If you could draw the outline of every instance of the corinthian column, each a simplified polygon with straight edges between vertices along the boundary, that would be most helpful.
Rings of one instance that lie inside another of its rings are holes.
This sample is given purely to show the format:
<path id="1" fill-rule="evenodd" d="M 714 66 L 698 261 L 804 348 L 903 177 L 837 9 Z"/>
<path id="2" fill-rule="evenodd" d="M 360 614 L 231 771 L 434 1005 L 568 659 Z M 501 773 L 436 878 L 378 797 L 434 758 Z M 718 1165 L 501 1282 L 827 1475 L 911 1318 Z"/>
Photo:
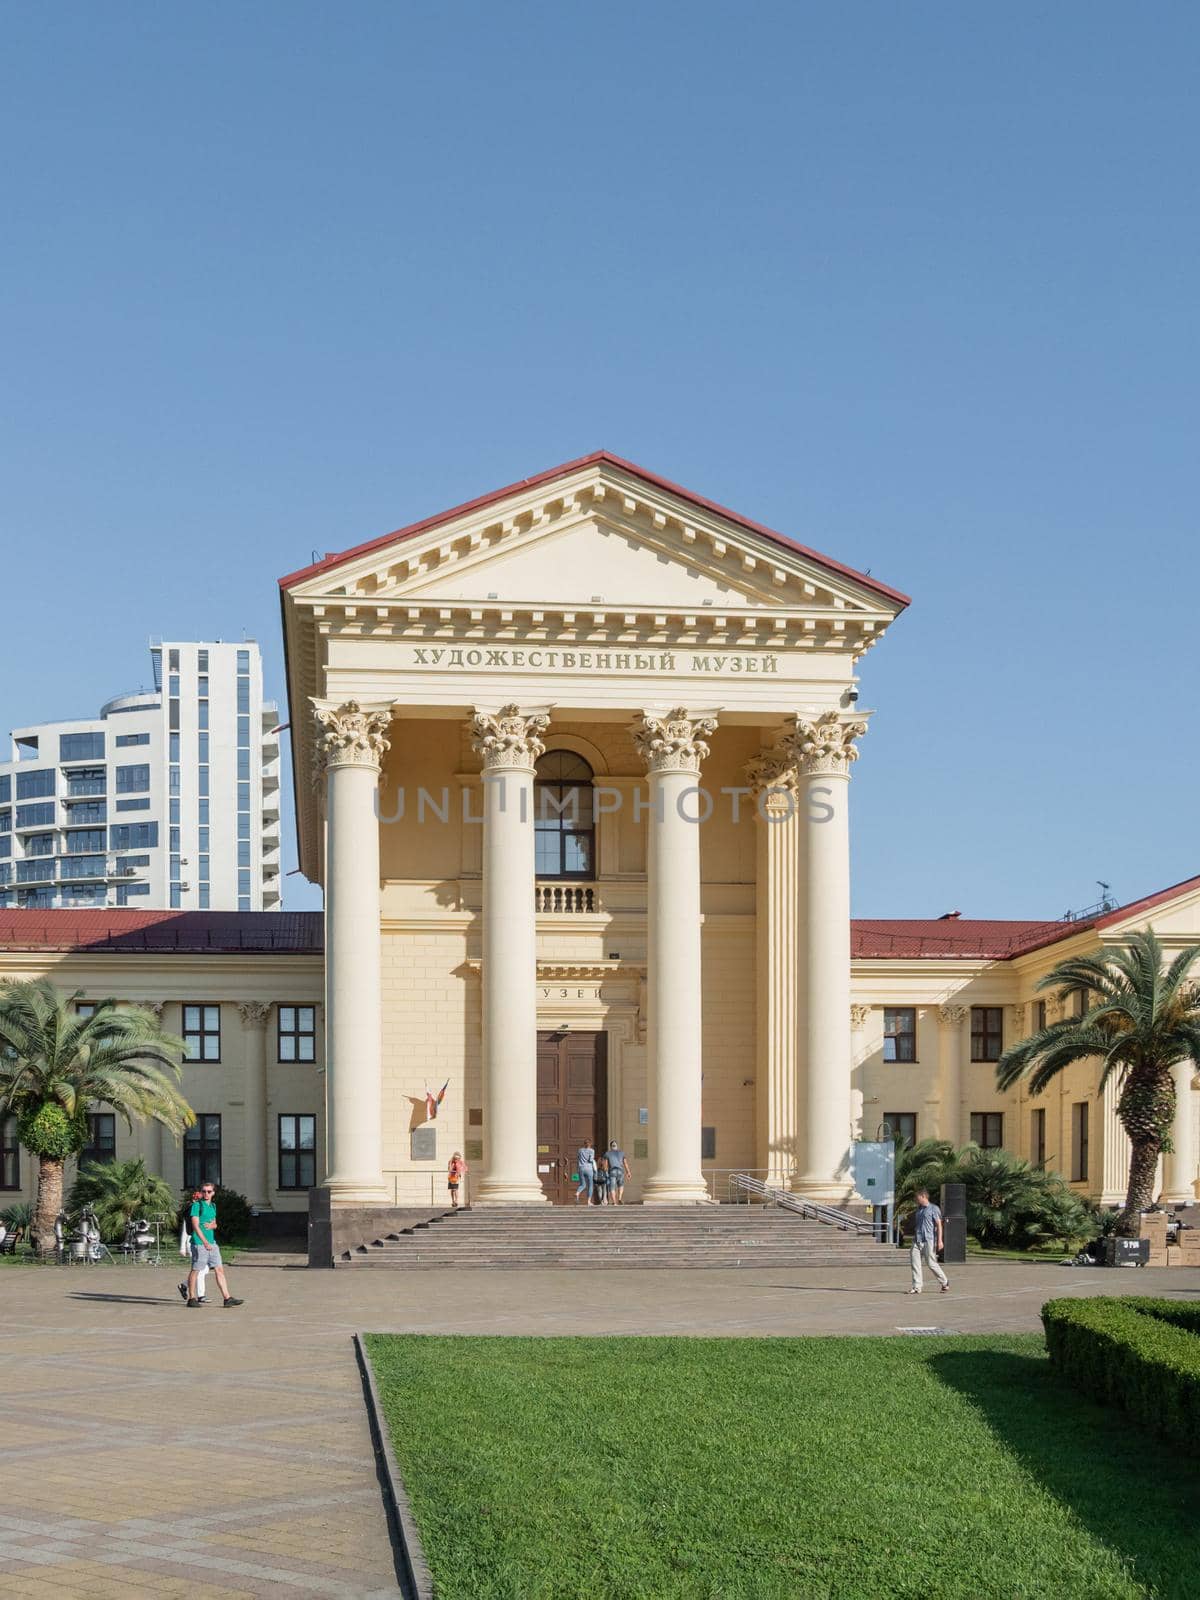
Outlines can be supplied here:
<path id="1" fill-rule="evenodd" d="M 318 728 L 316 770 L 326 783 L 325 937 L 326 1009 L 327 1184 L 337 1204 L 383 1204 L 390 1198 L 382 1174 L 382 1082 L 379 829 L 377 799 L 380 764 L 389 742 L 385 735 L 391 719 L 390 707 L 313 701 Z"/>
<path id="2" fill-rule="evenodd" d="M 803 956 L 806 979 L 802 1056 L 805 1068 L 803 1139 L 796 1188 L 818 1200 L 843 1200 L 850 1192 L 847 1172 L 851 1126 L 850 951 L 850 907 L 848 797 L 849 767 L 858 754 L 853 741 L 867 731 L 865 721 L 843 720 L 835 710 L 810 720 L 799 715 L 782 745 L 792 756 L 798 775 L 798 792 L 803 814 Z"/>
<path id="3" fill-rule="evenodd" d="M 471 725 L 472 747 L 482 760 L 484 797 L 483 873 L 483 1094 L 485 1163 L 473 1193 L 473 1204 L 537 1204 L 546 1200 L 537 1171 L 535 840 L 534 836 L 534 771 L 549 718 L 543 711 L 522 712 L 516 705 L 505 705 L 495 715 L 477 711 Z"/>
<path id="4" fill-rule="evenodd" d="M 675 708 L 663 718 L 646 712 L 631 728 L 639 755 L 646 762 L 650 793 L 647 862 L 648 905 L 647 924 L 647 1027 L 649 1098 L 653 1155 L 652 1170 L 643 1188 L 644 1204 L 706 1203 L 710 1198 L 700 1168 L 702 1102 L 700 841 L 698 775 L 717 721 L 711 716 L 690 716 L 685 708 Z"/>
<path id="5" fill-rule="evenodd" d="M 776 748 L 756 756 L 747 764 L 746 775 L 756 809 L 756 1089 L 757 1165 L 765 1170 L 765 1181 L 774 1186 L 788 1186 L 796 1169 L 799 1129 L 799 975 L 802 959 L 802 934 L 800 870 L 802 850 L 797 774 L 789 752 Z"/>
<path id="6" fill-rule="evenodd" d="M 267 1024 L 273 1008 L 267 1002 L 251 1001 L 238 1004 L 246 1036 L 246 1060 L 244 1104 L 244 1172 L 246 1197 L 253 1207 L 268 1207 L 270 1191 L 267 1140 L 267 1083 L 266 1050 Z"/>

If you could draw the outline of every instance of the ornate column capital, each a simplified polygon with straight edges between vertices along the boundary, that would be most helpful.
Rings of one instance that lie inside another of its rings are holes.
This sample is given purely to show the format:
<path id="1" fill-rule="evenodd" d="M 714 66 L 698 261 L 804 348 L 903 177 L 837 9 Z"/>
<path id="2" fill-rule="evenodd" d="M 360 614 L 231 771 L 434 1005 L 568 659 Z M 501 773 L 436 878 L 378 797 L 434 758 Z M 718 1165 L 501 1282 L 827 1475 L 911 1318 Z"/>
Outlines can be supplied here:
<path id="1" fill-rule="evenodd" d="M 638 754 L 646 764 L 649 774 L 672 772 L 699 773 L 701 762 L 710 754 L 707 739 L 715 730 L 717 723 L 715 715 L 690 716 L 685 707 L 675 707 L 661 717 L 645 711 L 630 727 Z"/>
<path id="2" fill-rule="evenodd" d="M 952 1027 L 959 1027 L 968 1017 L 968 1008 L 964 1006 L 955 1004 L 946 1004 L 938 1007 L 938 1018 L 942 1024 Z"/>
<path id="3" fill-rule="evenodd" d="M 238 1002 L 238 1009 L 241 1014 L 243 1022 L 247 1027 L 265 1027 L 270 1017 L 273 1003 L 261 1001 Z"/>
<path id="4" fill-rule="evenodd" d="M 494 714 L 479 710 L 474 713 L 470 727 L 472 749 L 480 757 L 485 772 L 501 770 L 532 769 L 545 747 L 541 736 L 550 724 L 548 712 L 537 709 L 524 714 L 516 704 L 507 704 Z"/>
<path id="5" fill-rule="evenodd" d="M 364 706 L 353 699 L 340 704 L 313 698 L 313 713 L 318 729 L 314 751 L 314 780 L 319 781 L 328 769 L 345 766 L 357 766 L 379 770 L 384 753 L 390 748 L 390 740 L 385 736 L 393 716 L 391 706 L 372 705 Z"/>
<path id="6" fill-rule="evenodd" d="M 794 757 L 791 751 L 778 744 L 771 749 L 763 751 L 749 759 L 745 765 L 744 772 L 753 796 L 756 800 L 763 794 L 773 791 L 784 791 L 794 794 L 797 786 L 797 771 Z"/>
<path id="7" fill-rule="evenodd" d="M 138 1009 L 151 1013 L 160 1023 L 162 1018 L 166 1002 L 160 999 L 146 999 L 134 1002 Z"/>
<path id="8" fill-rule="evenodd" d="M 837 711 L 831 710 L 811 720 L 798 713 L 794 720 L 794 727 L 781 741 L 781 748 L 788 750 L 800 775 L 828 774 L 847 775 L 851 763 L 857 759 L 859 754 L 854 741 L 867 733 L 866 721 L 842 718 Z"/>
<path id="9" fill-rule="evenodd" d="M 864 1028 L 871 1009 L 869 1005 L 857 1003 L 852 1003 L 850 1007 L 851 1028 L 857 1031 Z"/>

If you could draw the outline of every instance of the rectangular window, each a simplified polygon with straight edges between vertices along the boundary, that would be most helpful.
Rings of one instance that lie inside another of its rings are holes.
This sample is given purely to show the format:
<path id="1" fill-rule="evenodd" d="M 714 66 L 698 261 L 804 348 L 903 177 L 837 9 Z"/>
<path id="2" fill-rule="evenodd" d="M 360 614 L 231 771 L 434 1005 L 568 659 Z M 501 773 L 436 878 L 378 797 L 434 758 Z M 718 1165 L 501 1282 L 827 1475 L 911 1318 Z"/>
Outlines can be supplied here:
<path id="1" fill-rule="evenodd" d="M 116 748 L 124 748 L 136 746 L 149 745 L 150 741 L 150 735 L 147 731 L 141 733 L 120 735 L 116 736 L 115 743 Z"/>
<path id="2" fill-rule="evenodd" d="M 1080 1019 L 1085 1015 L 1089 1005 L 1089 990 L 1085 987 L 1081 987 L 1074 990 L 1071 997 L 1072 1009 L 1073 1018 Z"/>
<path id="3" fill-rule="evenodd" d="M 115 1114 L 90 1111 L 87 1115 L 88 1134 L 87 1141 L 79 1153 L 78 1162 L 80 1169 L 86 1162 L 113 1162 L 116 1158 Z"/>
<path id="4" fill-rule="evenodd" d="M 202 764 L 208 764 L 210 759 L 210 735 L 206 732 L 198 733 L 198 761 Z"/>
<path id="5" fill-rule="evenodd" d="M 93 801 L 74 805 L 69 805 L 67 809 L 67 819 L 69 824 L 105 823 L 107 815 L 107 807 L 105 801 Z M 52 804 L 48 809 L 53 812 Z M 52 816 L 46 820 L 54 820 Z"/>
<path id="6" fill-rule="evenodd" d="M 198 703 L 198 728 L 201 730 L 209 730 L 209 702 L 201 699 Z"/>
<path id="7" fill-rule="evenodd" d="M 315 1008 L 311 1006 L 282 1006 L 278 1007 L 278 1061 L 283 1062 L 311 1062 L 315 1060 Z"/>
<path id="8" fill-rule="evenodd" d="M 916 1008 L 884 1008 L 884 1060 L 888 1062 L 916 1062 Z"/>
<path id="9" fill-rule="evenodd" d="M 178 827 L 170 826 L 168 835 L 169 843 L 168 847 L 170 852 L 177 853 L 181 850 L 181 829 Z"/>
<path id="10" fill-rule="evenodd" d="M 906 1148 L 910 1148 L 917 1143 L 917 1114 L 906 1112 L 885 1112 L 884 1120 L 891 1132 L 892 1138 L 899 1138 Z"/>
<path id="11" fill-rule="evenodd" d="M 970 1133 L 971 1141 L 984 1149 L 996 1149 L 1001 1147 L 1003 1142 L 1003 1114 L 998 1112 L 972 1113 L 970 1119 Z"/>
<path id="12" fill-rule="evenodd" d="M 239 749 L 237 753 L 237 778 L 248 783 L 250 776 L 250 753 L 248 749 Z"/>
<path id="13" fill-rule="evenodd" d="M 158 822 L 143 822 L 112 825 L 109 831 L 110 835 L 109 848 L 115 851 L 120 850 L 158 848 Z"/>
<path id="14" fill-rule="evenodd" d="M 182 904 L 182 892 L 179 883 L 170 884 L 169 891 L 169 907 L 172 909 L 180 909 Z"/>
<path id="15" fill-rule="evenodd" d="M 42 860 L 21 860 L 16 863 L 16 879 L 17 883 L 39 882 L 51 879 L 54 875 L 54 866 L 53 857 Z"/>
<path id="16" fill-rule="evenodd" d="M 31 835 L 26 842 L 26 857 L 45 857 L 54 855 L 54 848 L 55 834 L 50 833 Z"/>
<path id="17" fill-rule="evenodd" d="M 186 1131 L 184 1142 L 184 1189 L 192 1190 L 207 1182 L 221 1184 L 221 1116 L 217 1114 L 200 1113 L 193 1126 Z"/>
<path id="18" fill-rule="evenodd" d="M 282 1190 L 309 1189 L 316 1184 L 316 1152 L 315 1115 L 299 1114 L 281 1114 L 278 1119 L 278 1145 L 279 1167 L 278 1187 Z"/>
<path id="19" fill-rule="evenodd" d="M 168 650 L 168 670 L 174 672 L 178 672 L 180 668 L 180 652 L 178 648 L 173 648 Z"/>
<path id="20" fill-rule="evenodd" d="M 180 727 L 180 702 L 178 698 L 171 698 L 168 703 L 168 725 L 169 731 L 178 731 Z"/>
<path id="21" fill-rule="evenodd" d="M 220 1060 L 220 1007 L 208 1005 L 184 1005 L 183 1010 L 183 1034 L 187 1059 L 216 1062 Z"/>
<path id="22" fill-rule="evenodd" d="M 251 862 L 250 853 L 251 848 L 249 840 L 242 840 L 238 842 L 237 853 L 237 865 L 242 866 L 249 867 Z"/>
<path id="23" fill-rule="evenodd" d="M 150 797 L 143 798 L 125 799 L 115 801 L 115 811 L 119 813 L 124 812 L 142 811 L 150 809 L 151 803 Z"/>
<path id="24" fill-rule="evenodd" d="M 250 690 L 249 679 L 245 677 L 237 678 L 236 709 L 239 714 L 248 714 L 250 710 Z"/>
<path id="25" fill-rule="evenodd" d="M 206 674 L 209 669 L 209 651 L 206 649 L 199 649 L 197 655 L 197 669 L 200 674 Z"/>
<path id="26" fill-rule="evenodd" d="M 1036 1108 L 1031 1111 L 1030 1147 L 1030 1158 L 1032 1165 L 1039 1169 L 1044 1169 L 1046 1158 L 1046 1112 L 1044 1108 Z"/>
<path id="27" fill-rule="evenodd" d="M 711 1161 L 716 1159 L 716 1127 L 701 1127 L 701 1161 Z"/>
<path id="28" fill-rule="evenodd" d="M 249 716 L 239 716 L 236 721 L 237 731 L 237 744 L 241 747 L 249 748 Z"/>
<path id="29" fill-rule="evenodd" d="M 55 772 L 52 768 L 17 774 L 16 781 L 16 800 L 31 800 L 54 795 L 56 791 L 55 780 Z"/>
<path id="30" fill-rule="evenodd" d="M 11 802 L 12 798 L 11 774 L 0 775 L 0 802 L 5 803 Z"/>
<path id="31" fill-rule="evenodd" d="M 250 900 L 250 896 L 248 895 L 239 895 L 238 900 L 238 905 L 237 909 L 240 911 L 248 911 L 251 909 Z"/>
<path id="32" fill-rule="evenodd" d="M 198 824 L 208 826 L 210 822 L 210 801 L 207 799 L 201 799 L 198 804 Z M 178 818 L 174 818 L 171 820 L 178 820 Z"/>
<path id="33" fill-rule="evenodd" d="M 248 812 L 250 807 L 250 786 L 248 782 L 240 782 L 237 786 L 237 810 L 243 812 Z"/>
<path id="34" fill-rule="evenodd" d="M 180 695 L 180 677 L 176 674 L 169 677 L 168 684 L 168 692 L 170 696 L 177 697 Z"/>
<path id="35" fill-rule="evenodd" d="M 207 766 L 198 767 L 198 795 L 205 797 L 209 797 L 210 791 L 210 768 Z"/>
<path id="36" fill-rule="evenodd" d="M 248 649 L 238 649 L 236 653 L 237 672 L 240 674 L 248 674 L 250 662 L 250 653 Z"/>
<path id="37" fill-rule="evenodd" d="M 65 835 L 67 853 L 103 852 L 106 847 L 105 831 L 101 828 L 69 831 Z"/>
<path id="38" fill-rule="evenodd" d="M 100 732 L 82 732 L 60 735 L 60 749 L 59 760 L 64 763 L 80 760 L 103 760 L 105 756 L 105 734 Z"/>
<path id="39" fill-rule="evenodd" d="M 238 816 L 237 831 L 237 836 L 239 840 L 249 840 L 250 836 L 250 816 L 244 813 Z"/>
<path id="40" fill-rule="evenodd" d="M 12 814 L 11 810 L 7 809 L 0 812 L 0 832 L 7 832 L 11 830 L 12 822 Z"/>
<path id="41" fill-rule="evenodd" d="M 168 760 L 172 763 L 178 763 L 181 759 L 181 735 L 177 732 L 170 732 L 168 738 Z"/>
<path id="42" fill-rule="evenodd" d="M 55 818 L 55 805 L 52 801 L 26 805 L 17 805 L 16 810 L 16 828 L 19 830 L 54 824 Z"/>
<path id="43" fill-rule="evenodd" d="M 102 878 L 106 876 L 106 855 L 79 855 L 61 858 L 59 876 L 64 881 L 85 878 Z"/>
<path id="44" fill-rule="evenodd" d="M 17 1120 L 14 1114 L 0 1118 L 0 1190 L 15 1190 L 20 1188 L 19 1154 L 20 1148 L 17 1139 Z"/>
<path id="45" fill-rule="evenodd" d="M 1034 1030 L 1036 1032 L 1044 1030 L 1047 1024 L 1047 1004 L 1044 999 L 1034 1001 L 1033 1006 Z"/>
<path id="46" fill-rule="evenodd" d="M 148 790 L 150 786 L 150 764 L 116 766 L 116 793 L 135 793 Z"/>
<path id="47" fill-rule="evenodd" d="M 994 1062 L 999 1060 L 1003 1052 L 1003 1012 L 1000 1006 L 972 1006 L 971 1011 L 971 1062 Z"/>
<path id="48" fill-rule="evenodd" d="M 201 826 L 198 830 L 198 839 L 199 851 L 207 854 L 210 850 L 210 829 L 206 826 Z"/>
<path id="49" fill-rule="evenodd" d="M 1072 1182 L 1086 1182 L 1089 1175 L 1089 1103 L 1085 1101 L 1072 1104 Z"/>
<path id="50" fill-rule="evenodd" d="M 107 789 L 107 780 L 105 769 L 78 769 L 68 775 L 66 795 L 68 799 L 104 796 Z"/>
<path id="51" fill-rule="evenodd" d="M 169 801 L 169 824 L 179 824 L 181 819 L 180 810 L 181 803 L 178 798 L 174 798 Z"/>
<path id="52" fill-rule="evenodd" d="M 198 890 L 198 903 L 199 909 L 204 910 L 210 909 L 211 904 L 210 887 L 209 883 L 200 883 Z"/>

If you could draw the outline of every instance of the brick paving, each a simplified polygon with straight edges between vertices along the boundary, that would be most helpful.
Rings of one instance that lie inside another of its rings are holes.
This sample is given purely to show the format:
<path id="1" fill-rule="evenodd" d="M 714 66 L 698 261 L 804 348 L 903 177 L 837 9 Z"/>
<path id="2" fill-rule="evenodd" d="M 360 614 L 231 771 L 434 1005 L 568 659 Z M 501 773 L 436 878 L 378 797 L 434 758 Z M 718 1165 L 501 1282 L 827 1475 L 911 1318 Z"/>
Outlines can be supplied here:
<path id="1" fill-rule="evenodd" d="M 608 1272 L 591 1288 L 580 1271 L 311 1272 L 299 1267 L 232 1266 L 231 1284 L 248 1302 L 239 1310 L 187 1312 L 175 1294 L 175 1268 L 0 1268 L 0 1356 L 4 1394 L 0 1439 L 0 1594 L 27 1597 L 186 1596 L 191 1600 L 270 1596 L 395 1597 L 395 1571 L 351 1340 L 355 1330 L 530 1335 L 590 1332 L 713 1335 L 896 1334 L 922 1324 L 960 1332 L 1035 1331 L 1043 1300 L 1065 1294 L 1131 1293 L 1200 1296 L 1200 1270 L 1106 1271 L 977 1261 L 954 1271 L 952 1294 L 907 1298 L 907 1262 L 898 1252 L 894 1267 Z M 604 1309 L 594 1318 L 579 1315 L 590 1292 Z"/>

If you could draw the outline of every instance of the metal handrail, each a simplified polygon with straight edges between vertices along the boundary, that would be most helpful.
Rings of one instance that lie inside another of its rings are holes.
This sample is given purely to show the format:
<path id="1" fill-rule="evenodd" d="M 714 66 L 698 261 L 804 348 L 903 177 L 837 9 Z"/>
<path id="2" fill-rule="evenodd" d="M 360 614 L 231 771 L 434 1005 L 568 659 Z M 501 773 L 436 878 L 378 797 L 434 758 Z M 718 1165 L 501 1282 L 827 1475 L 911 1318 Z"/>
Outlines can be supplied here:
<path id="1" fill-rule="evenodd" d="M 728 1178 L 731 1201 L 738 1192 L 755 1196 L 764 1202 L 838 1228 L 842 1231 L 851 1231 L 858 1235 L 867 1234 L 876 1238 L 878 1231 L 875 1222 L 858 1220 L 838 1208 L 822 1205 L 803 1196 L 769 1185 L 745 1172 L 732 1172 Z"/>

